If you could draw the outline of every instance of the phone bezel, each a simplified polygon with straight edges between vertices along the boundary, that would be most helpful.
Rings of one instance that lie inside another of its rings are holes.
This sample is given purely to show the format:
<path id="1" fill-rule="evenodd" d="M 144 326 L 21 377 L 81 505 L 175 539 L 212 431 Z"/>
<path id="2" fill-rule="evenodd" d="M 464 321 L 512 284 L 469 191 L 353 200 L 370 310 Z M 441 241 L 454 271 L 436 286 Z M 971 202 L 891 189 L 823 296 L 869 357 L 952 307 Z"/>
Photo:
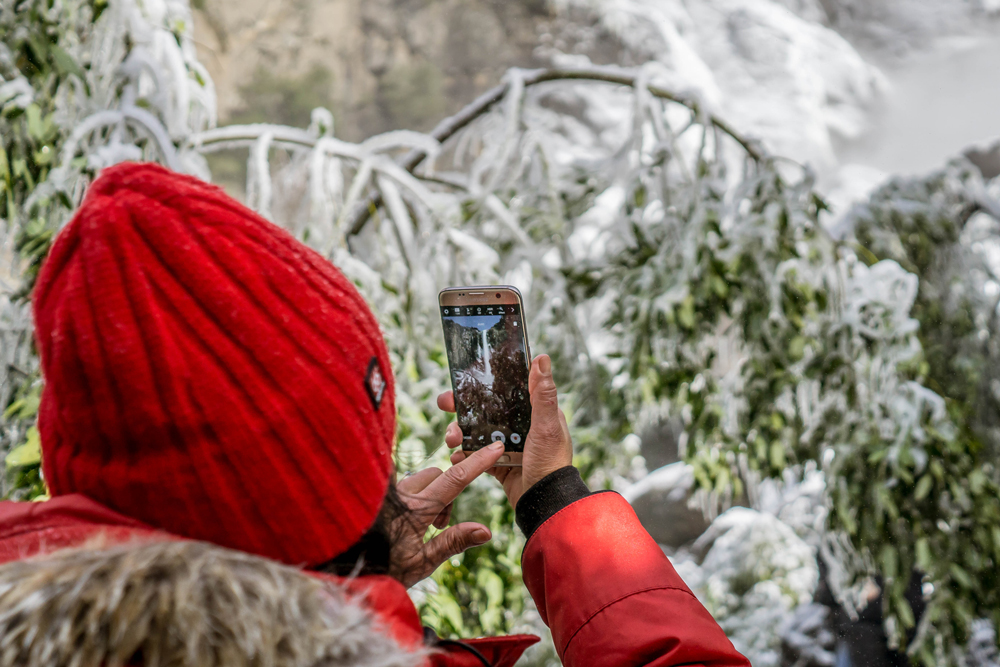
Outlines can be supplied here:
<path id="1" fill-rule="evenodd" d="M 487 285 L 485 286 L 460 286 L 445 288 L 439 294 L 439 307 L 483 305 L 517 305 L 519 309 L 521 334 L 529 370 L 531 362 L 531 355 L 525 319 L 523 299 L 519 291 L 516 287 L 504 285 Z M 523 452 L 515 451 L 509 451 L 505 449 L 505 454 L 497 464 L 498 467 L 518 467 L 522 466 Z M 463 441 L 463 452 L 471 452 L 477 450 L 465 450 Z"/>

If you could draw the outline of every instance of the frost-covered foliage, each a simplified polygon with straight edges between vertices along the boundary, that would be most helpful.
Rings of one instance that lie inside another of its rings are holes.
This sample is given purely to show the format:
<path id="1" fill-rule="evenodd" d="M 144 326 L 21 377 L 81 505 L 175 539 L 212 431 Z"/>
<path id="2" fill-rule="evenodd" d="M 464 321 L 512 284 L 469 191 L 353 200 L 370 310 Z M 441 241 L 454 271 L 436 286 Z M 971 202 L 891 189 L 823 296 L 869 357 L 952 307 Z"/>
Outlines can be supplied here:
<path id="1" fill-rule="evenodd" d="M 5 409 L 0 450 L 18 449 L 6 459 L 7 476 L 16 497 L 32 497 L 44 492 L 39 475 L 38 432 L 33 426 L 40 392 L 37 364 L 31 349 L 30 311 L 25 296 L 56 230 L 69 219 L 87 184 L 101 167 L 125 160 L 158 160 L 176 169 L 191 169 L 204 162 L 186 163 L 177 156 L 175 144 L 193 132 L 214 125 L 214 92 L 207 74 L 197 61 L 191 39 L 192 22 L 188 4 L 182 0 L 116 0 L 19 0 L 0 5 L 0 221 L 0 338 L 3 367 L 0 371 L 0 405 Z"/>
<path id="2" fill-rule="evenodd" d="M 925 274 L 931 289 L 933 274 L 906 272 L 890 253 L 860 248 L 861 256 L 875 263 L 869 267 L 844 246 L 837 257 L 827 253 L 828 241 L 816 236 L 806 244 L 790 247 L 785 259 L 760 252 L 763 281 L 720 308 L 721 314 L 707 321 L 706 335 L 716 321 L 737 329 L 731 335 L 741 349 L 739 365 L 722 364 L 705 379 L 681 384 L 666 397 L 688 422 L 689 449 L 697 468 L 723 493 L 735 473 L 751 483 L 757 474 L 776 475 L 790 464 L 820 463 L 827 476 L 831 531 L 824 540 L 824 554 L 832 564 L 831 583 L 844 604 L 861 603 L 856 591 L 871 571 L 885 578 L 884 608 L 890 640 L 900 643 L 915 619 L 903 595 L 915 567 L 934 587 L 913 648 L 927 664 L 943 664 L 950 649 L 967 641 L 967 619 L 996 613 L 998 593 L 994 571 L 1000 550 L 1000 534 L 996 530 L 1000 509 L 994 459 L 984 456 L 981 443 L 969 436 L 966 395 L 955 395 L 933 380 L 934 373 L 949 374 L 933 345 L 925 354 L 921 338 L 945 334 L 945 323 L 929 318 L 921 322 L 918 295 Z M 872 208 L 899 221 L 924 219 L 942 195 L 932 180 L 911 186 L 928 194 L 924 202 L 875 195 Z M 724 280 L 730 286 L 755 274 L 742 267 Z M 970 315 L 995 321 L 996 303 Z M 968 286 L 977 265 L 965 262 L 963 284 Z M 695 313 L 711 313 L 711 300 L 695 302 Z M 662 344 L 683 339 L 683 328 L 667 334 Z M 982 356 L 990 337 L 974 332 Z M 943 263 L 951 249 L 939 243 L 937 263 Z M 996 363 L 995 357 L 983 356 L 979 374 Z M 906 243 L 927 244 L 914 233 L 906 235 Z M 871 228 L 893 231 L 889 224 Z"/>
<path id="3" fill-rule="evenodd" d="M 977 171 L 959 161 L 923 180 L 894 180 L 875 192 L 869 202 L 851 213 L 861 257 L 870 262 L 895 260 L 920 277 L 910 314 L 919 327 L 915 332 L 922 354 L 903 373 L 915 396 L 922 395 L 923 415 L 909 432 L 899 432 L 891 446 L 867 449 L 868 465 L 859 460 L 839 468 L 838 514 L 867 501 L 879 509 L 874 522 L 857 521 L 857 535 L 878 559 L 890 593 L 885 607 L 905 622 L 907 607 L 902 599 L 910 568 L 916 568 L 934 588 L 916 641 L 935 635 L 935 659 L 943 663 L 945 647 L 964 643 L 969 637 L 968 620 L 983 615 L 1000 625 L 1000 588 L 996 572 L 1000 554 L 1000 487 L 997 482 L 1000 388 L 1000 243 L 996 234 L 1000 223 L 1000 181 L 985 185 Z M 886 479 L 884 491 L 873 492 L 874 483 Z"/>
<path id="4" fill-rule="evenodd" d="M 968 663 L 970 667 L 1000 667 L 1000 655 L 998 655 L 996 633 L 994 626 L 988 621 L 980 619 L 971 623 L 971 635 L 969 643 L 969 650 Z"/>
<path id="5" fill-rule="evenodd" d="M 392 132 L 355 144 L 337 139 L 333 115 L 317 108 L 307 129 L 262 124 L 213 128 L 211 85 L 192 55 L 186 4 L 114 0 L 95 22 L 96 4 L 21 3 L 1 17 L 21 30 L 4 32 L 7 51 L 29 53 L 3 71 L 4 81 L 24 80 L 2 117 L 31 141 L 18 154 L 36 171 L 7 180 L 6 234 L 27 240 L 12 257 L 11 282 L 30 284 L 30 274 L 96 169 L 122 159 L 153 159 L 209 179 L 205 153 L 245 148 L 248 158 L 247 203 L 327 256 L 358 284 L 382 322 L 397 379 L 399 419 L 398 463 L 403 470 L 446 460 L 439 448 L 448 419 L 433 401 L 449 385 L 435 293 L 444 285 L 507 282 L 523 290 L 533 349 L 552 354 L 577 448 L 576 463 L 593 487 L 622 488 L 646 473 L 634 433 L 663 420 L 682 425 L 681 444 L 710 509 L 721 510 L 744 495 L 762 505 L 770 498 L 766 477 L 811 484 L 809 493 L 786 499 L 811 509 L 790 527 L 770 516 L 734 525 L 707 550 L 692 578 L 733 638 L 763 665 L 777 661 L 777 627 L 795 605 L 808 601 L 816 573 L 813 547 L 820 547 L 841 602 L 850 608 L 870 575 L 885 579 L 887 630 L 897 643 L 915 620 L 902 594 L 914 566 L 934 591 L 911 650 L 926 664 L 958 664 L 973 619 L 997 614 L 1000 502 L 990 438 L 995 438 L 996 298 L 1000 292 L 995 237 L 997 195 L 967 170 L 887 187 L 855 214 L 856 243 L 837 244 L 819 226 L 822 202 L 807 170 L 768 155 L 713 114 L 699 95 L 680 93 L 663 62 L 633 70 L 594 68 L 510 72 L 505 82 L 429 133 Z M 456 504 L 456 519 L 477 518 L 495 528 L 493 542 L 447 562 L 418 595 L 425 621 L 444 634 L 480 634 L 516 629 L 531 611 L 518 577 L 522 538 L 509 530 L 513 518 L 497 487 L 484 478 Z M 6 433 L 38 450 L 27 429 L 37 405 L 37 380 L 5 375 Z M 46 23 L 50 68 L 69 57 L 77 70 L 30 78 L 34 24 Z M 7 298 L 4 322 L 30 376 L 24 304 Z M 795 13 L 746 5 L 767 25 L 793 32 Z M 875 75 L 861 67 L 843 90 L 867 100 Z M 759 543 L 746 524 L 788 549 L 736 554 Z M 776 620 L 770 637 L 752 622 L 758 612 Z M 31 95 L 50 105 L 29 114 Z"/>
<path id="6" fill-rule="evenodd" d="M 912 315 L 920 324 L 918 336 L 927 356 L 928 384 L 950 399 L 955 418 L 970 429 L 995 458 L 1000 455 L 1000 331 L 998 308 L 1000 304 L 1000 202 L 1000 182 L 994 183 L 990 192 L 975 167 L 961 160 L 925 180 L 894 180 L 875 192 L 868 203 L 857 207 L 847 215 L 868 262 L 889 257 L 921 278 Z"/>
<path id="7" fill-rule="evenodd" d="M 833 667 L 836 663 L 836 637 L 828 622 L 831 615 L 831 609 L 821 604 L 813 602 L 799 606 L 780 626 L 779 633 L 781 640 L 782 663 L 791 667 Z"/>
<path id="8" fill-rule="evenodd" d="M 718 517 L 706 533 L 695 542 L 691 549 L 691 558 L 674 561 L 680 575 L 717 619 L 735 645 L 754 665 L 763 667 L 780 665 L 780 641 L 777 631 L 794 608 L 810 602 L 818 580 L 817 562 L 812 548 L 787 525 L 772 515 L 745 508 L 732 508 Z M 775 628 L 770 632 L 761 632 L 766 628 Z"/>

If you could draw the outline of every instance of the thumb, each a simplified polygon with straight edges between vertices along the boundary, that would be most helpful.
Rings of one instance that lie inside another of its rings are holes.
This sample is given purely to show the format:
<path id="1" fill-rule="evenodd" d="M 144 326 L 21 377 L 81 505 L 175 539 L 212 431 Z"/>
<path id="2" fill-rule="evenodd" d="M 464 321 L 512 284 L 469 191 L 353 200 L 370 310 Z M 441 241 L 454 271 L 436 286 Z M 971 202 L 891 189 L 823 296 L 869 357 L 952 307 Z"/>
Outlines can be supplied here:
<path id="1" fill-rule="evenodd" d="M 426 543 L 424 549 L 424 553 L 428 566 L 432 566 L 431 571 L 436 568 L 450 558 L 461 553 L 470 548 L 484 544 L 490 540 L 492 536 L 488 528 L 482 524 L 470 522 L 466 522 L 452 526 Z"/>
<path id="2" fill-rule="evenodd" d="M 523 471 L 525 489 L 548 474 L 572 463 L 572 444 L 566 420 L 558 404 L 558 393 L 552 374 L 551 359 L 546 355 L 539 355 L 532 365 L 529 377 L 529 390 L 531 405 L 531 425 L 525 446 L 525 457 Z"/>
<path id="3" fill-rule="evenodd" d="M 538 451 L 539 455 L 556 450 L 568 442 L 569 437 L 565 419 L 558 405 L 558 391 L 553 378 L 550 358 L 546 355 L 539 355 L 532 365 L 529 376 L 529 391 L 531 407 L 531 425 L 528 436 L 534 445 L 543 449 Z"/>

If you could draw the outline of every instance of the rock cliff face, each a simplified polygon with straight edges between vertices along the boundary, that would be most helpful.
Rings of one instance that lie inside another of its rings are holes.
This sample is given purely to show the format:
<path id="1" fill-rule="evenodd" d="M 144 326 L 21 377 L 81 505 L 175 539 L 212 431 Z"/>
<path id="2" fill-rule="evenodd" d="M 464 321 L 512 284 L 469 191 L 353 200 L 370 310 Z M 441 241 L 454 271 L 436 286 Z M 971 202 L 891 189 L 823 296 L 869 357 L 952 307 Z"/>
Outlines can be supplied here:
<path id="1" fill-rule="evenodd" d="M 300 105 L 284 106 L 285 118 L 273 119 L 302 124 L 308 120 L 308 104 L 322 104 L 334 110 L 338 121 L 337 135 L 354 139 L 395 127 L 424 129 L 499 81 L 504 71 L 511 66 L 538 66 L 539 60 L 532 54 L 553 18 L 544 0 L 232 0 L 197 0 L 193 3 L 200 58 L 214 79 L 218 95 L 220 119 L 255 116 L 257 100 L 272 90 L 301 99 Z"/>

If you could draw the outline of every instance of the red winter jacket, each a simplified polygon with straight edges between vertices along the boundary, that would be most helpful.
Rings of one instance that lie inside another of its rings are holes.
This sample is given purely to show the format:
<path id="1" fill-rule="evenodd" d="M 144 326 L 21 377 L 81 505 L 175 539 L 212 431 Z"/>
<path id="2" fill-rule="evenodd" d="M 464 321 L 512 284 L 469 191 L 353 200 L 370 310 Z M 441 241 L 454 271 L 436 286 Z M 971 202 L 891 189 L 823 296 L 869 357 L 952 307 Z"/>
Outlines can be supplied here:
<path id="1" fill-rule="evenodd" d="M 640 525 L 629 504 L 616 493 L 582 495 L 577 477 L 568 484 L 579 491 L 575 494 L 559 488 L 533 489 L 546 507 L 532 507 L 528 493 L 518 508 L 519 521 L 531 534 L 523 555 L 524 580 L 553 636 L 559 656 L 570 667 L 649 665 L 691 665 L 746 666 L 750 663 L 737 652 L 716 623 L 681 580 L 661 550 Z M 38 503 L 0 502 L 0 563 L 9 563 L 70 547 L 83 546 L 102 535 L 105 542 L 150 541 L 178 539 L 108 509 L 81 495 L 69 495 Z M 336 580 L 358 596 L 402 647 L 420 647 L 424 637 L 419 617 L 403 586 L 388 577 L 361 577 L 350 581 Z M 537 638 L 524 635 L 464 640 L 497 667 L 510 667 Z M 477 667 L 483 662 L 463 646 L 447 645 L 430 654 L 426 664 L 436 667 Z"/>

